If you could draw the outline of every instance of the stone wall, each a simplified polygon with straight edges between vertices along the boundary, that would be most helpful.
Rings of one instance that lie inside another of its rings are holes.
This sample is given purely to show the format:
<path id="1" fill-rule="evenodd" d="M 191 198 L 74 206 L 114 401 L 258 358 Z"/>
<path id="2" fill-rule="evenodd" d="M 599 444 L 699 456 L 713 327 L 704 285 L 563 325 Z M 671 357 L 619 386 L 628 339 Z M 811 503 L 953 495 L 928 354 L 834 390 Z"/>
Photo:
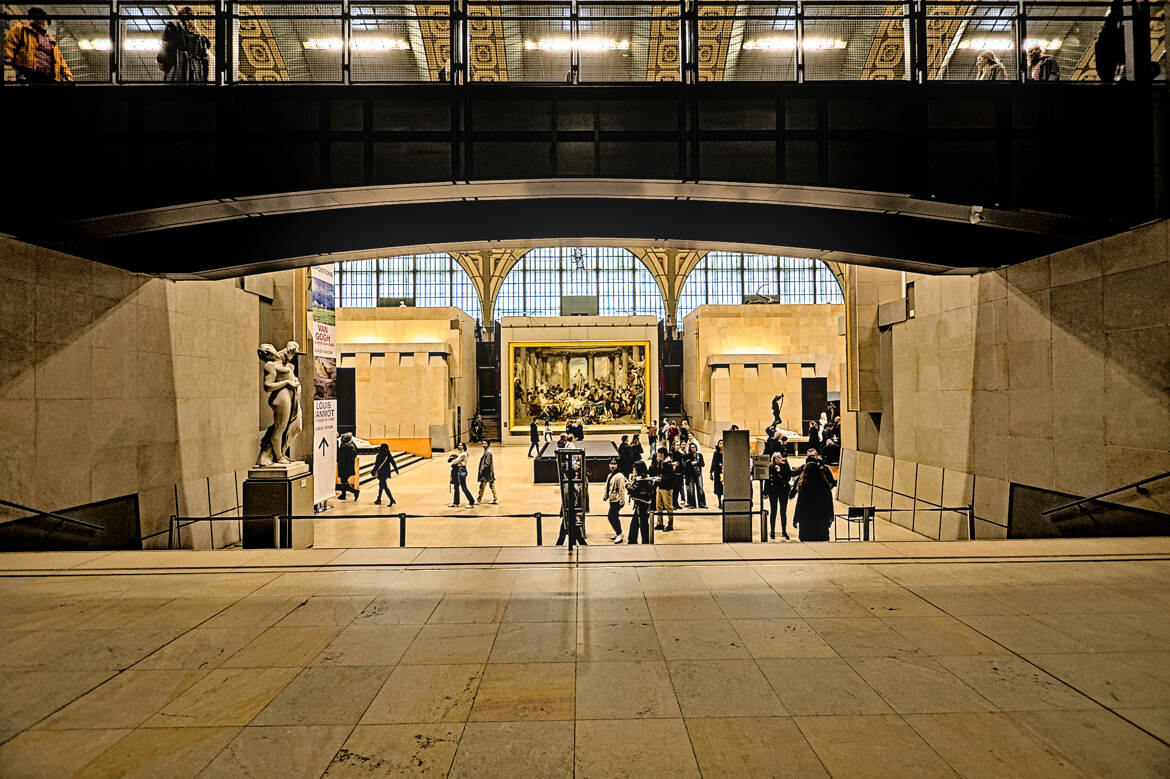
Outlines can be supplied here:
<path id="1" fill-rule="evenodd" d="M 0 497 L 45 510 L 56 510 L 129 495 L 137 495 L 143 536 L 167 529 L 167 518 L 177 511 L 197 516 L 232 509 L 236 504 L 236 476 L 253 462 L 258 446 L 259 365 L 255 351 L 262 298 L 241 288 L 241 282 L 171 282 L 131 273 L 0 237 L 0 272 L 5 290 L 0 300 L 0 339 L 6 345 L 0 376 Z M 234 540 L 235 525 L 218 524 L 214 542 L 219 547 Z M 205 525 L 189 539 L 202 547 L 213 543 Z M 146 542 L 147 546 L 166 545 L 166 534 Z"/>
<path id="2" fill-rule="evenodd" d="M 801 427 L 802 377 L 825 376 L 829 392 L 841 392 L 845 358 L 845 340 L 842 329 L 845 306 L 838 304 L 812 305 L 704 305 L 689 313 L 683 323 L 684 358 L 683 401 L 692 426 L 705 444 L 733 423 L 760 435 L 772 421 L 771 400 L 778 392 L 786 394 L 781 418 L 791 430 Z"/>
<path id="3" fill-rule="evenodd" d="M 474 330 L 475 320 L 457 307 L 427 308 L 402 307 L 398 308 L 340 308 L 337 318 L 337 339 L 343 367 L 355 368 L 356 433 L 359 437 L 382 441 L 429 456 L 429 426 L 444 425 L 443 441 L 437 443 L 446 449 L 453 445 L 457 409 L 462 408 L 462 435 L 465 439 L 478 403 Z"/>
<path id="4" fill-rule="evenodd" d="M 993 538 L 1006 535 L 1011 483 L 1087 497 L 1170 469 L 1170 229 L 1165 221 L 1003 270 L 972 277 L 905 276 L 913 285 L 915 317 L 882 329 L 876 326 L 876 306 L 902 295 L 902 274 L 865 268 L 856 289 L 861 379 L 860 413 L 849 416 L 854 426 L 842 464 L 842 500 L 857 505 L 918 509 L 894 514 L 894 520 L 933 537 L 966 538 L 966 519 L 930 506 L 974 504 L 977 534 Z M 1146 497 L 1128 491 L 1117 501 L 1170 512 L 1170 483 L 1161 482 Z"/>

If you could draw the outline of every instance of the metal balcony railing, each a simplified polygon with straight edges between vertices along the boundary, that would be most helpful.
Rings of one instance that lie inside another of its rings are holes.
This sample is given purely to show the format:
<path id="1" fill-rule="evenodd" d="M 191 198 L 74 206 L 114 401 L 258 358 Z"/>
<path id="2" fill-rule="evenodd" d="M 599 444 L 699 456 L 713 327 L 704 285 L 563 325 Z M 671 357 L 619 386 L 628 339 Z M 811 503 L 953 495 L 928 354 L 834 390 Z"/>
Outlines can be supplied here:
<path id="1" fill-rule="evenodd" d="M 645 82 L 788 82 L 885 80 L 1022 82 L 1048 80 L 1100 82 L 1095 43 L 1106 26 L 1124 51 L 1124 63 L 1104 77 L 1138 82 L 1165 81 L 1165 1 L 1125 0 L 1116 4 L 1075 0 L 916 0 L 906 3 L 865 0 L 663 0 L 459 0 L 412 4 L 352 1 L 269 0 L 166 3 L 109 1 L 2 6 L 5 32 L 17 46 L 21 30 L 42 8 L 75 84 L 196 84 L 311 83 L 315 84 L 494 83 L 607 84 Z M 4 65 L 3 84 L 26 82 L 18 56 Z M 1035 48 L 1052 66 L 1028 58 Z"/>

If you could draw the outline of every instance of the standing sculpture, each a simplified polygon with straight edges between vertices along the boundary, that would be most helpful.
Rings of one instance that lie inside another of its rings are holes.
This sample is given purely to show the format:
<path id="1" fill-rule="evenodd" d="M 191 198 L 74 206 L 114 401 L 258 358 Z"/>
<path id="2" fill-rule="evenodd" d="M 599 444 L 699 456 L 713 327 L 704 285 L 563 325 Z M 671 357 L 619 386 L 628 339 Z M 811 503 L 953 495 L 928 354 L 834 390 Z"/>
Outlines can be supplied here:
<path id="1" fill-rule="evenodd" d="M 268 402 L 273 412 L 273 422 L 262 438 L 260 451 L 257 461 L 258 466 L 286 465 L 291 463 L 288 454 L 292 443 L 302 428 L 300 397 L 301 385 L 294 372 L 293 362 L 301 347 L 294 341 L 289 341 L 284 349 L 278 351 L 274 345 L 266 343 L 260 345 L 257 352 L 263 364 L 264 373 L 263 388 L 269 393 Z"/>
<path id="2" fill-rule="evenodd" d="M 781 411 L 784 400 L 784 394 L 782 393 L 775 396 L 772 401 L 773 427 L 778 427 L 781 423 Z"/>

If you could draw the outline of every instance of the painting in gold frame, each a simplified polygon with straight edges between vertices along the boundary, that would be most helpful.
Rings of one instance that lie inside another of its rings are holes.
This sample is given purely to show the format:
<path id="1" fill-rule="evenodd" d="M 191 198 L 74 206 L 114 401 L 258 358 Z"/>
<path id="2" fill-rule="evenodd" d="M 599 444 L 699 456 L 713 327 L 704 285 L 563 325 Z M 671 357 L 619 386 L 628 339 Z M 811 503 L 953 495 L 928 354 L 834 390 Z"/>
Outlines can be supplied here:
<path id="1" fill-rule="evenodd" d="M 581 417 L 586 427 L 621 429 L 648 424 L 650 420 L 650 343 L 646 341 L 578 341 L 574 342 L 511 342 L 510 347 L 509 406 L 511 431 L 525 431 L 534 418 L 542 428 L 546 419 L 554 426 L 562 426 L 567 420 Z"/>

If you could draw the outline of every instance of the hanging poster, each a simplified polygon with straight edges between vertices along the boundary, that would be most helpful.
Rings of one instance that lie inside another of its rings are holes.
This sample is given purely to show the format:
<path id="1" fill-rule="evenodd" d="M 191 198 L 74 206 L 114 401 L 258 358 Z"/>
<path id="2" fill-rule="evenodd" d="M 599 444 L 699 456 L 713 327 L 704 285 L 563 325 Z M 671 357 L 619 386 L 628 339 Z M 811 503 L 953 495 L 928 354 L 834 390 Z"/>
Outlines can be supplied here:
<path id="1" fill-rule="evenodd" d="M 314 435 L 313 460 L 314 488 L 314 502 L 319 503 L 335 496 L 337 426 L 335 297 L 334 280 L 334 269 L 332 265 L 322 265 L 311 268 L 310 275 L 309 327 L 313 337 Z"/>

